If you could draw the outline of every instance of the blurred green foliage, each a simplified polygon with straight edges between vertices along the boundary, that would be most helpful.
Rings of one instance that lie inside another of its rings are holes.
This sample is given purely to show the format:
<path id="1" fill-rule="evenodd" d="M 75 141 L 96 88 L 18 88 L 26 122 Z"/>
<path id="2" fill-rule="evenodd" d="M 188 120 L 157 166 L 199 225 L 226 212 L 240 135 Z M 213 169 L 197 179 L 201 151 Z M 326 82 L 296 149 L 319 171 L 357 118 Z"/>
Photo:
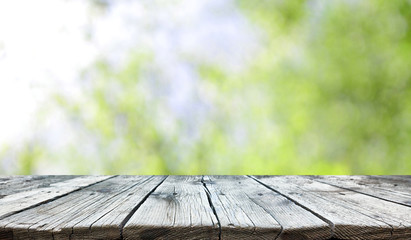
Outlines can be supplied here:
<path id="1" fill-rule="evenodd" d="M 270 0 L 260 1 L 238 0 L 238 5 L 245 16 L 263 32 L 262 50 L 247 68 L 236 74 L 212 65 L 201 65 L 195 66 L 201 78 L 200 87 L 211 93 L 212 110 L 208 112 L 206 120 L 199 124 L 197 137 L 185 138 L 187 123 L 173 116 L 164 99 L 151 99 L 141 84 L 141 77 L 152 61 L 150 54 L 131 53 L 129 62 L 123 68 L 114 69 L 103 60 L 95 64 L 92 80 L 85 89 L 86 99 L 76 102 L 56 95 L 58 104 L 69 113 L 85 135 L 93 137 L 97 152 L 93 157 L 95 161 L 85 156 L 75 146 L 55 157 L 67 159 L 73 173 L 138 174 L 410 174 L 411 168 L 411 2 L 378 0 L 360 1 L 301 1 Z M 19 157 L 22 161 L 20 173 L 29 173 L 32 162 L 38 156 L 45 156 L 41 149 L 29 148 Z M 187 112 L 188 118 L 193 117 L 191 112 Z M 80 141 L 79 145 L 92 144 Z M 168 125 L 164 128 L 164 119 Z"/>
<path id="2" fill-rule="evenodd" d="M 267 154 L 272 160 L 272 167 L 262 164 L 262 168 L 256 173 L 345 174 L 408 174 L 411 170 L 411 127 L 410 123 L 411 111 L 411 67 L 411 29 L 411 2 L 404 1 L 263 1 L 263 4 L 254 4 L 249 1 L 240 1 L 243 8 L 262 26 L 267 30 L 269 40 L 264 53 L 246 78 L 252 79 L 254 84 L 261 83 L 271 97 L 263 108 L 269 110 L 266 117 L 271 120 L 279 131 L 266 141 L 273 144 Z"/>

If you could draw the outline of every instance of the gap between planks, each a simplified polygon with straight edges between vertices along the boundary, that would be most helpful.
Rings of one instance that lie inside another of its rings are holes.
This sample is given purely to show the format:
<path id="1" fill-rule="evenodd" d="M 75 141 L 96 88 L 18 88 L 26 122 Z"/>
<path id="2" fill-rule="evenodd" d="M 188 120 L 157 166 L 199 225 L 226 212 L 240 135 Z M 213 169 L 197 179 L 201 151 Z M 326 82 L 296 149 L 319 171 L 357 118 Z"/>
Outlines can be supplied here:
<path id="1" fill-rule="evenodd" d="M 271 187 L 262 182 L 253 176 L 249 175 L 246 176 L 254 180 L 263 186 L 277 193 L 291 201 L 302 208 L 310 212 L 314 215 L 319 218 L 325 222 L 330 226 L 331 236 L 331 240 L 332 240 L 335 234 L 334 231 L 335 226 L 333 222 L 316 212 L 304 205 L 286 195 Z"/>
<path id="2" fill-rule="evenodd" d="M 356 192 L 349 189 L 344 189 L 310 179 L 300 176 L 273 176 L 266 178 L 263 176 L 254 176 L 260 181 L 267 184 L 271 188 L 276 190 L 298 201 L 305 206 L 312 207 L 312 210 L 327 218 L 333 222 L 335 226 L 334 232 L 336 237 L 346 239 L 411 239 L 411 221 L 409 218 L 411 211 L 409 207 L 389 201 L 384 200 Z M 356 234 L 359 231 L 365 231 L 360 235 Z M 353 227 L 352 222 L 353 220 L 357 225 Z M 345 214 L 341 218 L 341 212 Z M 358 228 L 361 224 L 363 228 Z M 350 231 L 352 233 L 347 235 Z"/>
<path id="3" fill-rule="evenodd" d="M 91 176 L 82 176 L 78 176 L 64 181 L 58 181 L 48 185 L 48 186 L 43 188 L 41 187 L 32 189 L 26 192 L 16 191 L 15 193 L 11 192 L 11 193 L 0 200 L 0 204 L 11 204 L 15 201 L 26 199 L 26 203 L 17 205 L 9 205 L 7 211 L 0 212 L 0 220 L 22 212 L 53 201 L 66 196 L 72 193 L 105 181 L 116 176 L 98 176 L 101 180 L 92 181 L 92 179 L 89 180 L 91 184 L 75 186 L 70 188 L 70 186 L 65 186 L 66 183 L 72 181 L 76 181 L 84 177 L 86 178 Z M 56 185 L 61 185 L 67 188 L 64 193 L 59 194 L 59 190 L 60 191 Z M 34 200 L 34 203 L 30 204 L 29 200 Z M 36 196 L 36 194 L 40 194 L 40 197 Z"/>
<path id="4" fill-rule="evenodd" d="M 411 191 L 408 194 L 408 196 L 399 196 L 401 197 L 396 196 L 399 192 L 393 191 L 387 188 L 375 188 L 374 184 L 369 184 L 365 187 L 362 185 L 355 182 L 357 176 L 350 176 L 350 182 L 341 182 L 348 179 L 342 178 L 338 176 L 327 176 L 327 178 L 323 178 L 322 176 L 307 176 L 307 180 L 308 179 L 335 187 L 355 192 L 361 194 L 376 198 L 382 200 L 390 202 L 408 207 L 411 207 L 411 202 L 409 199 Z M 378 180 L 378 177 L 372 176 L 377 180 Z M 361 178 L 366 176 L 358 176 Z M 379 197 L 376 193 L 380 193 Z"/>
<path id="5" fill-rule="evenodd" d="M 130 219 L 138 209 L 148 198 L 168 177 L 167 175 L 163 180 L 148 193 L 133 209 L 121 223 L 120 228 L 120 238 L 123 239 L 123 231 L 124 227 Z"/>
<path id="6" fill-rule="evenodd" d="M 21 213 L 25 211 L 30 211 L 38 207 L 46 205 L 51 203 L 60 199 L 74 193 L 89 187 L 91 187 L 97 184 L 102 183 L 119 176 L 111 176 L 99 181 L 93 182 L 95 183 L 85 185 L 76 189 L 57 196 L 54 196 L 44 201 L 39 202 L 35 204 L 32 204 L 29 206 L 4 216 L 3 218 L 11 217 L 14 215 L 18 216 L 20 212 Z M 119 227 L 120 233 L 120 239 L 123 239 L 123 233 L 124 227 L 132 217 L 134 214 L 145 202 L 156 190 L 167 178 L 169 176 L 165 176 L 160 182 L 151 189 L 147 195 L 145 195 L 143 199 L 137 203 L 121 222 Z M 13 232 L 3 231 L 0 235 L 1 239 L 5 238 L 10 239 L 8 238 L 13 238 Z M 209 192 L 201 178 L 199 182 L 201 181 L 201 190 L 208 196 Z M 210 208 L 213 209 L 213 205 L 212 204 L 211 199 L 209 199 Z M 51 232 L 51 237 L 55 240 L 55 236 L 54 232 Z M 72 228 L 70 236 L 71 239 L 73 232 L 73 228 Z M 148 181 L 153 176 L 147 178 Z M 218 217 L 214 212 L 216 219 Z M 219 231 L 220 236 L 222 231 Z"/>
<path id="7" fill-rule="evenodd" d="M 78 197 L 82 196 L 81 192 L 86 193 L 88 189 L 101 189 L 101 196 L 106 193 L 108 189 L 104 188 L 106 185 L 109 186 L 116 182 L 123 182 L 120 176 L 114 176 L 112 177 L 108 177 L 104 180 L 97 183 L 87 185 L 77 191 L 69 192 L 72 194 L 66 194 L 64 199 L 63 197 L 53 199 L 47 202 L 31 208 L 27 209 L 25 213 L 30 212 L 34 216 L 38 215 L 37 211 L 40 207 L 45 212 L 51 209 L 46 205 L 55 207 L 58 206 L 63 206 L 67 200 L 68 199 L 75 199 Z M 120 218 L 119 225 L 116 225 L 123 227 L 134 212 L 144 201 L 166 178 L 165 176 L 161 177 L 156 177 L 157 180 L 154 179 L 154 176 L 148 176 L 144 179 L 140 179 L 140 180 L 136 179 L 135 181 L 127 181 L 133 184 L 128 187 L 125 185 L 128 185 L 123 183 L 124 188 L 121 192 L 125 192 L 129 188 L 134 188 L 140 185 L 150 181 L 150 185 L 147 189 L 148 194 L 144 194 L 142 200 L 136 201 L 134 205 L 130 202 L 127 204 L 133 209 L 131 212 L 127 212 Z M 58 235 L 60 236 L 56 236 L 54 231 L 54 227 L 46 229 L 42 227 L 48 225 L 53 225 L 53 222 L 49 222 L 48 223 L 46 219 L 45 225 L 36 226 L 40 229 L 33 228 L 34 232 L 31 233 L 36 235 L 41 236 L 41 234 L 49 234 L 50 238 L 61 238 L 64 232 L 59 232 Z M 30 233 L 26 234 L 19 231 L 17 236 L 14 236 L 16 230 L 12 229 L 3 229 L 7 231 L 0 231 L 0 239 L 6 238 L 11 240 L 13 237 L 17 237 L 22 234 L 29 235 L 30 237 Z M 64 239 L 71 238 L 73 234 L 73 230 L 74 226 L 82 221 L 81 219 L 80 222 L 77 221 L 70 229 L 65 229 L 67 238 L 63 237 Z M 23 217 L 24 212 L 14 214 L 8 218 L 12 220 L 13 218 L 17 221 L 21 221 L 21 217 Z M 95 222 L 99 220 L 112 210 L 106 210 L 109 211 L 103 214 L 105 215 L 97 214 L 99 218 L 94 221 Z M 112 196 L 110 198 L 116 197 L 120 192 Z M 106 199 L 106 206 L 108 203 L 107 201 L 111 201 L 111 199 Z M 60 217 L 65 215 L 61 213 L 58 213 Z M 94 196 L 97 193 L 89 194 Z M 37 219 L 33 224 L 37 224 Z M 90 225 L 85 231 L 89 230 Z M 114 189 L 117 187 L 113 186 L 111 187 Z M 7 221 L 4 226 L 7 226 Z M 119 238 L 120 236 L 120 228 L 119 231 Z M 68 234 L 67 230 L 71 231 Z M 128 193 L 127 197 L 131 195 Z M 80 211 L 81 208 L 77 210 Z M 151 181 L 152 178 L 154 181 Z M 26 224 L 30 224 L 29 222 Z M 8 232 L 8 230 L 12 230 Z M 130 179 L 133 180 L 133 178 Z M 42 211 L 38 212 L 39 213 Z M 48 215 L 43 215 L 46 216 Z"/>
<path id="8" fill-rule="evenodd" d="M 320 214 L 320 212 L 310 209 L 310 205 L 301 203 L 292 196 L 288 192 L 284 192 L 283 188 L 277 189 L 268 183 L 267 184 L 258 179 L 258 176 L 242 176 L 256 183 L 256 185 L 262 186 L 266 189 L 276 193 L 287 199 L 328 224 L 333 236 L 335 236 L 334 227 L 335 229 L 334 218 L 332 221 L 327 217 Z M 222 203 L 217 202 L 213 202 L 213 198 L 212 196 L 216 190 L 214 189 L 213 182 L 209 180 L 205 181 L 205 175 L 199 176 L 201 184 L 199 184 L 203 189 L 207 197 L 209 207 L 210 207 L 217 221 L 218 229 L 218 239 L 221 239 L 222 232 L 222 223 L 220 217 L 226 217 L 224 216 L 219 216 L 218 212 L 215 208 Z M 163 180 L 153 187 L 143 199 L 138 202 L 121 222 L 120 229 L 121 233 L 120 236 L 123 240 L 123 230 L 133 216 L 146 201 L 150 197 L 151 197 L 158 187 L 164 183 L 168 177 L 167 175 Z M 36 204 L 13 213 L 10 216 L 41 205 L 54 201 L 70 194 L 91 186 L 108 180 L 118 176 L 112 176 L 102 180 L 77 189 Z M 336 187 L 359 194 L 397 204 L 401 203 L 391 201 L 386 199 L 382 199 L 362 192 L 352 190 L 352 189 L 334 185 L 325 182 L 317 181 L 318 182 Z M 283 230 L 282 228 L 280 234 L 275 239 L 279 238 Z M 149 179 L 153 176 L 147 178 Z"/>
<path id="9" fill-rule="evenodd" d="M 222 204 L 220 203 L 213 203 L 210 190 L 206 184 L 213 184 L 213 181 L 204 181 L 204 176 L 198 176 L 200 179 L 201 185 L 199 185 L 205 193 L 209 206 L 217 221 L 218 229 L 218 239 L 221 239 L 222 231 L 221 223 L 217 212 L 215 208 L 215 204 Z M 156 190 L 167 178 L 166 176 L 163 180 L 150 190 L 148 194 L 140 201 L 133 208 L 121 222 L 120 226 L 120 239 L 123 239 L 123 232 L 124 228 L 136 212 Z M 113 176 L 98 182 L 84 186 L 80 188 L 57 197 L 52 198 L 48 200 L 32 206 L 23 210 L 22 211 L 34 208 L 40 205 L 45 205 L 70 194 L 92 186 L 102 182 L 107 181 L 112 178 L 119 177 L 117 176 Z M 238 176 L 247 179 L 249 179 L 256 184 L 255 187 L 260 186 L 270 192 L 276 192 L 269 188 L 267 189 L 265 185 L 260 183 L 259 181 L 254 181 L 246 176 Z M 283 225 L 279 223 L 281 228 L 280 232 L 276 235 L 275 239 L 279 238 L 285 231 Z M 255 201 L 255 207 L 262 207 Z M 306 210 L 302 205 L 296 204 L 297 206 L 301 207 Z M 51 232 L 53 238 L 54 240 L 55 235 Z M 229 231 L 226 225 L 225 231 Z M 292 234 L 292 230 L 287 232 Z M 288 198 L 289 201 L 296 203 Z M 264 207 L 264 211 L 268 211 Z M 313 214 L 314 216 L 318 217 L 317 215 Z M 151 177 L 147 178 L 150 179 Z"/>

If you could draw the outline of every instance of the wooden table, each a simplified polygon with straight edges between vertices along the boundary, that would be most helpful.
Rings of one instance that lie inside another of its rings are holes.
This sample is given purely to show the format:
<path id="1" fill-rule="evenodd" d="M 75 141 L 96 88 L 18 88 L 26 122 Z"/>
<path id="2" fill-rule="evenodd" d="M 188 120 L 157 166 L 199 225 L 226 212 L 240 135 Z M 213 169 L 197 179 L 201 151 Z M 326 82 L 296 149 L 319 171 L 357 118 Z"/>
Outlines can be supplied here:
<path id="1" fill-rule="evenodd" d="M 0 239 L 286 239 L 411 239 L 411 176 L 13 176 L 0 178 Z"/>

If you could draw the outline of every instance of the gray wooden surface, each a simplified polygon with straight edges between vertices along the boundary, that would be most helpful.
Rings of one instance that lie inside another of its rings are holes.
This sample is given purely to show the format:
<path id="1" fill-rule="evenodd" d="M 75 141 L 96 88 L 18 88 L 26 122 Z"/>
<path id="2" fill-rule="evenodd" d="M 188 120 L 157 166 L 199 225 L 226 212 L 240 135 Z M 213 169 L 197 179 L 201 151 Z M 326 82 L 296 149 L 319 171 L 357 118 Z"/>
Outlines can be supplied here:
<path id="1" fill-rule="evenodd" d="M 405 176 L 2 176 L 0 180 L 0 239 L 252 239 L 281 239 L 285 240 L 314 239 L 411 239 L 411 176 Z"/>

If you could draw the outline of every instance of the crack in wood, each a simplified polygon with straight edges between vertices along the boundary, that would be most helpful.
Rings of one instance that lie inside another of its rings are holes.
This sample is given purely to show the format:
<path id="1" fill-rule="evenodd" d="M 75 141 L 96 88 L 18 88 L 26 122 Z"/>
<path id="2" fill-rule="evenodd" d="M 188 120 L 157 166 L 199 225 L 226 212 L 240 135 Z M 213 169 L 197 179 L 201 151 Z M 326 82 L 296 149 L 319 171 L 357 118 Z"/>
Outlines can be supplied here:
<path id="1" fill-rule="evenodd" d="M 284 240 L 309 239 L 313 240 L 370 239 L 411 239 L 411 208 L 398 202 L 407 201 L 411 182 L 388 180 L 368 181 L 366 176 L 315 176 L 204 176 L 96 176 L 82 177 L 78 180 L 62 184 L 44 186 L 48 189 L 33 190 L 26 186 L 9 192 L 16 195 L 10 197 L 0 198 L 0 209 L 5 213 L 11 213 L 8 217 L 0 218 L 0 239 L 158 239 L 269 239 Z M 53 182 L 51 178 L 44 177 L 44 182 Z M 0 183 L 1 187 L 9 187 L 7 182 Z M 42 186 L 42 182 L 36 182 L 35 186 Z M 389 190 L 399 194 L 390 195 Z M 25 176 L 17 181 L 24 182 Z M 8 204 L 13 204 L 12 211 Z"/>
<path id="2" fill-rule="evenodd" d="M 121 221 L 120 228 L 120 239 L 123 239 L 123 231 L 124 227 L 133 215 L 138 209 L 149 197 L 167 178 L 169 176 L 165 176 L 152 190 L 135 206 L 122 222 Z"/>
<path id="3" fill-rule="evenodd" d="M 212 202 L 211 195 L 211 194 L 207 186 L 205 181 L 204 180 L 204 176 L 202 176 L 201 181 L 201 182 L 203 185 L 205 192 L 206 193 L 209 204 L 217 220 L 217 222 L 219 230 L 219 240 L 221 240 L 221 238 L 222 230 L 220 221 L 214 206 Z"/>

